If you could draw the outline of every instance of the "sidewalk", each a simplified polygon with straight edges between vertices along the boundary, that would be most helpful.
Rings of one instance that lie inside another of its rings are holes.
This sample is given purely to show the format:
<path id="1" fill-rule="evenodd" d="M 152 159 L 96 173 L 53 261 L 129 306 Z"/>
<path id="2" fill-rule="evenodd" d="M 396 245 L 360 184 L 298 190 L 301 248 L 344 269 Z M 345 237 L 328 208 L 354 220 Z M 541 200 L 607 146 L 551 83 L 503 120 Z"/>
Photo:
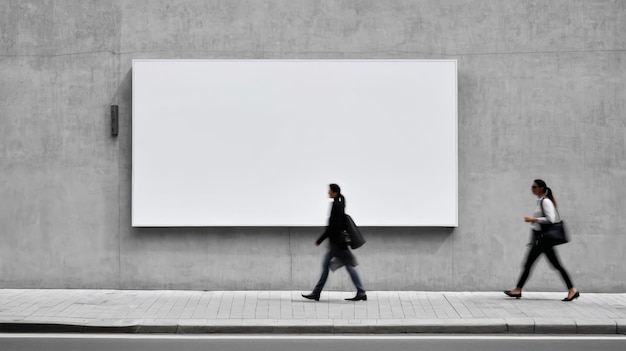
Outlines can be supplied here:
<path id="1" fill-rule="evenodd" d="M 598 294 L 582 292 L 579 299 L 569 303 L 560 301 L 566 293 L 524 292 L 524 297 L 519 300 L 508 298 L 501 292 L 432 292 L 410 291 L 368 291 L 368 301 L 350 302 L 343 299 L 352 296 L 353 292 L 324 292 L 319 303 L 301 298 L 299 291 L 218 291 L 68 290 L 40 290 L 0 289 L 0 332 L 82 332 L 139 333 L 314 333 L 318 334 L 341 333 L 417 333 L 550 334 L 626 334 L 626 294 Z"/>

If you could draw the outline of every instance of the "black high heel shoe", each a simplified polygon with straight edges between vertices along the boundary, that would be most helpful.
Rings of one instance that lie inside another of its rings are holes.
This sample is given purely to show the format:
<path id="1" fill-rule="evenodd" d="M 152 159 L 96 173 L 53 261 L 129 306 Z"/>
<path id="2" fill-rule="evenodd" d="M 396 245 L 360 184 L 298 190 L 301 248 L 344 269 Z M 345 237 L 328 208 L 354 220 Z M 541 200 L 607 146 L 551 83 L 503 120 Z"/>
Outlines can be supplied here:
<path id="1" fill-rule="evenodd" d="M 311 294 L 306 295 L 302 294 L 301 293 L 302 297 L 313 300 L 318 301 L 319 301 L 320 297 L 320 294 L 311 293 Z"/>
<path id="2" fill-rule="evenodd" d="M 570 302 L 580 297 L 580 295 L 578 291 L 570 298 L 565 297 L 562 301 Z"/>
<path id="3" fill-rule="evenodd" d="M 348 298 L 344 300 L 348 301 L 359 301 L 364 300 L 362 301 L 367 301 L 367 296 L 364 292 L 363 294 L 358 294 L 354 297 L 352 298 Z"/>
<path id="4" fill-rule="evenodd" d="M 522 293 L 521 292 L 517 294 L 515 294 L 511 293 L 511 290 L 505 290 L 504 292 L 507 296 L 517 298 L 515 299 L 520 299 L 522 297 Z"/>

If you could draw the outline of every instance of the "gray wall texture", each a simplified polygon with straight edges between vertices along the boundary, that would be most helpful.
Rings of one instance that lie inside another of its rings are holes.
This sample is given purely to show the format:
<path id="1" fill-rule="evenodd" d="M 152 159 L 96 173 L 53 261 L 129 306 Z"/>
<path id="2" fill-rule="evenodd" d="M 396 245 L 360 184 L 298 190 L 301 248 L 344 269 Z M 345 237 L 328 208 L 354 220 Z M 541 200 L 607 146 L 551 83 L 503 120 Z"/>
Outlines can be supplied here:
<path id="1" fill-rule="evenodd" d="M 134 0 L 93 1 L 0 1 L 0 288 L 33 288 L 205 289 L 209 290 L 286 289 L 309 291 L 318 279 L 323 248 L 312 245 L 322 228 L 131 228 L 131 59 L 458 59 L 459 228 L 363 228 L 369 243 L 356 253 L 360 261 L 359 270 L 368 290 L 497 290 L 514 287 L 525 255 L 529 229 L 523 218 L 535 205 L 529 188 L 534 178 L 544 178 L 553 189 L 572 235 L 572 243 L 558 248 L 562 260 L 580 291 L 617 292 L 625 291 L 626 205 L 626 2 L 617 0 L 496 0 L 474 1 L 430 0 L 312 1 L 296 0 L 238 1 L 140 1 Z M 565 290 L 559 275 L 541 258 L 526 288 L 532 290 Z M 332 290 L 354 290 L 344 270 L 331 275 L 327 287 Z M 120 136 L 110 137 L 109 105 L 120 105 Z"/>

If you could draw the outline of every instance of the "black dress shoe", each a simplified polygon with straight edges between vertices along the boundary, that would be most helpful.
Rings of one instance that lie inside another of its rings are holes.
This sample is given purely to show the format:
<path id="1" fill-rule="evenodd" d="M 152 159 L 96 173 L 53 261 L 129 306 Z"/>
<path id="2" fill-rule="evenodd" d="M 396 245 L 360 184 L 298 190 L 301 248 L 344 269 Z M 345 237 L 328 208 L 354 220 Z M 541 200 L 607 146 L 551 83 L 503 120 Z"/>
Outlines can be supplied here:
<path id="1" fill-rule="evenodd" d="M 575 300 L 575 299 L 580 297 L 580 295 L 578 291 L 570 298 L 567 298 L 567 297 L 561 301 L 564 301 L 569 302 Z"/>
<path id="2" fill-rule="evenodd" d="M 318 301 L 319 301 L 320 297 L 320 294 L 311 293 L 311 294 L 306 295 L 302 294 L 302 297 L 313 300 Z"/>
<path id="3" fill-rule="evenodd" d="M 354 297 L 352 298 L 348 298 L 344 300 L 351 301 L 361 301 L 359 300 L 367 301 L 367 296 L 364 292 L 363 294 L 358 294 Z"/>
<path id="4" fill-rule="evenodd" d="M 505 290 L 504 293 L 510 297 L 514 297 L 515 298 L 520 299 L 522 296 L 521 292 L 517 294 L 515 294 L 511 293 L 511 290 Z"/>

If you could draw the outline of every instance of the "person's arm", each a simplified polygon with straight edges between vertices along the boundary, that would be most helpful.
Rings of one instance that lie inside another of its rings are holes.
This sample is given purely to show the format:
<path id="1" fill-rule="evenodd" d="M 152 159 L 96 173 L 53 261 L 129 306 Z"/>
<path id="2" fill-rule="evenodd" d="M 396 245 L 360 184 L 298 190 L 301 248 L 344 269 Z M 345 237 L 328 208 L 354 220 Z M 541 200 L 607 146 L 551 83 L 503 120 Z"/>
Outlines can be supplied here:
<path id="1" fill-rule="evenodd" d="M 543 209 L 543 215 L 545 215 L 541 217 L 525 216 L 524 218 L 525 222 L 545 224 L 555 223 L 556 219 L 556 211 L 554 205 L 551 200 L 547 199 L 543 199 L 540 205 Z"/>
<path id="2" fill-rule="evenodd" d="M 543 211 L 544 217 L 539 217 L 535 220 L 541 224 L 548 224 L 555 223 L 556 221 L 556 211 L 553 203 L 550 199 L 546 198 L 542 200 Z"/>
<path id="3" fill-rule="evenodd" d="M 344 213 L 343 208 L 341 202 L 335 201 L 332 206 L 330 215 L 327 226 L 324 233 L 320 236 L 316 242 L 316 246 L 320 244 L 327 238 L 329 238 L 331 232 L 341 230 L 342 223 L 341 221 L 343 213 Z"/>
<path id="4" fill-rule="evenodd" d="M 327 238 L 328 238 L 329 234 L 328 233 L 328 229 L 326 229 L 324 233 L 316 240 L 315 244 L 318 246 Z"/>

